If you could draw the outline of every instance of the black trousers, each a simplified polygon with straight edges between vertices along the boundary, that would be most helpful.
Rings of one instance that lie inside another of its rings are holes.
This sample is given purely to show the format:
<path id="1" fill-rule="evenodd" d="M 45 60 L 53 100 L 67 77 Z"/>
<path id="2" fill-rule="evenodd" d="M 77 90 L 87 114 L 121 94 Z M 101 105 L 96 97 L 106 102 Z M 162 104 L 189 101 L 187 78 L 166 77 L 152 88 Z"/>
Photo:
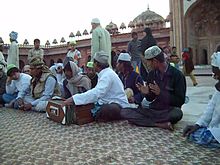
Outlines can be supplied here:
<path id="1" fill-rule="evenodd" d="M 107 104 L 101 105 L 101 106 L 95 117 L 95 120 L 99 122 L 105 122 L 119 120 L 121 119 L 120 110 L 121 112 L 121 106 L 119 104 L 115 103 L 110 103 L 112 104 Z"/>
<path id="2" fill-rule="evenodd" d="M 131 123 L 139 126 L 154 127 L 155 125 L 155 123 L 159 123 L 170 122 L 173 124 L 175 124 L 180 120 L 182 119 L 183 113 L 181 109 L 177 107 L 173 107 L 173 108 L 162 110 L 157 110 L 149 109 L 143 108 L 145 109 L 129 108 L 121 109 L 121 118 L 125 120 L 127 120 Z"/>

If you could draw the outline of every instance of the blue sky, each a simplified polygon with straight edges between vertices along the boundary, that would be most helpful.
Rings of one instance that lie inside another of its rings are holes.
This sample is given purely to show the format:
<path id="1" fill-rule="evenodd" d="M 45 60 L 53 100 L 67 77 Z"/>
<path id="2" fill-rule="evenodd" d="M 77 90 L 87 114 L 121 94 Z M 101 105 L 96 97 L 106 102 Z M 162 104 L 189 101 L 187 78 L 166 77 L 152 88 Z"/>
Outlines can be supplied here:
<path id="1" fill-rule="evenodd" d="M 48 40 L 52 43 L 53 39 L 57 39 L 58 43 L 63 36 L 66 40 L 69 40 L 68 36 L 72 31 L 75 35 L 78 30 L 82 33 L 86 28 L 89 32 L 91 29 L 91 19 L 96 17 L 100 19 L 102 27 L 104 27 L 112 21 L 113 22 L 120 26 L 123 21 L 126 25 L 138 15 L 147 10 L 148 4 L 150 9 L 150 10 L 155 12 L 159 14 L 165 18 L 169 13 L 169 0 L 138 0 L 134 1 L 122 0 L 92 0 L 94 1 L 86 0 L 81 0 L 79 1 L 73 0 L 14 0 L 5 0 L 1 2 L 1 11 L 2 15 L 0 25 L 0 35 L 7 44 L 9 41 L 8 35 L 12 30 L 18 32 L 18 40 L 19 44 L 23 43 L 24 39 L 28 39 L 29 43 L 32 44 L 35 38 L 40 38 L 42 45 Z"/>

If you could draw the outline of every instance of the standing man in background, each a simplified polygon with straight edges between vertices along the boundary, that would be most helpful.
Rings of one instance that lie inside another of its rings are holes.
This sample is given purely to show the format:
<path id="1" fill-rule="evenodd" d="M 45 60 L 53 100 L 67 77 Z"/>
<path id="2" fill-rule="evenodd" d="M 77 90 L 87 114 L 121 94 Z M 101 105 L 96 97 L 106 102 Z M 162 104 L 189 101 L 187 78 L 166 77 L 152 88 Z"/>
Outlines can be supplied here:
<path id="1" fill-rule="evenodd" d="M 0 38 L 0 66 L 4 67 L 3 68 L 3 71 L 6 72 L 7 65 L 7 61 L 6 63 L 5 58 L 3 54 L 3 49 L 4 43 L 1 37 Z"/>
<path id="2" fill-rule="evenodd" d="M 80 66 L 80 59 L 82 58 L 81 53 L 76 47 L 77 44 L 76 41 L 70 41 L 69 44 L 69 50 L 67 54 L 67 58 L 71 58 L 76 65 L 79 66 Z"/>
<path id="3" fill-rule="evenodd" d="M 141 53 L 140 48 L 141 42 L 142 41 L 138 40 L 138 36 L 137 32 L 133 32 L 131 33 L 132 39 L 128 44 L 127 52 L 130 54 L 131 58 L 131 63 L 133 67 L 134 71 L 136 71 L 136 67 L 138 67 L 138 72 L 140 71 L 141 61 Z"/>
<path id="4" fill-rule="evenodd" d="M 13 31 L 9 34 L 11 44 L 9 50 L 8 50 L 7 65 L 11 64 L 15 64 L 16 67 L 19 68 L 19 48 L 17 44 L 17 41 L 18 33 Z"/>
<path id="5" fill-rule="evenodd" d="M 111 65 L 111 40 L 109 32 L 105 29 L 101 27 L 100 22 L 101 21 L 97 18 L 95 18 L 91 20 L 92 30 L 91 49 L 91 56 L 93 61 L 94 57 L 94 56 L 96 52 L 98 52 L 103 51 L 107 53 L 109 57 L 108 59 L 108 63 L 110 67 Z"/>
<path id="6" fill-rule="evenodd" d="M 40 57 L 43 61 L 44 51 L 44 50 L 40 48 L 40 40 L 39 39 L 35 39 L 34 42 L 34 48 L 29 50 L 28 55 L 28 64 L 33 58 L 38 57 Z"/>
<path id="7" fill-rule="evenodd" d="M 195 69 L 194 66 L 192 58 L 193 58 L 192 52 L 192 48 L 188 47 L 190 48 L 184 48 L 183 50 L 182 57 L 183 69 L 183 73 L 185 76 L 189 76 L 192 81 L 193 85 L 193 86 L 197 86 L 198 84 L 194 75 L 193 70 Z"/>

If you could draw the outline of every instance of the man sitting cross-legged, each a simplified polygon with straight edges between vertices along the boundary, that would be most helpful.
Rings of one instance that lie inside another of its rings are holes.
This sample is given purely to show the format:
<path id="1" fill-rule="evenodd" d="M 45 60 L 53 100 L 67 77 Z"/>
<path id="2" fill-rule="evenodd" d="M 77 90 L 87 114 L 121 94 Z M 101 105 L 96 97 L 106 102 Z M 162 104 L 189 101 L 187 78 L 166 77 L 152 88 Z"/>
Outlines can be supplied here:
<path id="1" fill-rule="evenodd" d="M 27 74 L 23 73 L 13 64 L 9 64 L 7 67 L 7 74 L 6 89 L 6 93 L 4 93 L 2 97 L 3 97 L 4 102 L 6 103 L 5 106 L 9 108 L 18 108 L 17 103 L 21 101 L 27 95 L 30 84 L 31 76 Z"/>
<path id="2" fill-rule="evenodd" d="M 145 51 L 145 58 L 144 62 L 147 66 L 150 71 L 147 77 L 147 83 L 145 87 L 145 85 L 137 84 L 138 87 L 144 96 L 145 96 L 146 100 L 150 102 L 148 108 L 132 109 L 121 109 L 121 115 L 123 119 L 127 119 L 130 123 L 141 126 L 158 127 L 173 130 L 173 124 L 177 123 L 181 119 L 183 114 L 181 108 L 184 103 L 185 99 L 186 87 L 186 81 L 184 75 L 180 71 L 175 68 L 171 66 L 165 61 L 163 51 L 157 46 L 152 46 Z"/>
<path id="3" fill-rule="evenodd" d="M 44 63 L 42 59 L 38 57 L 31 59 L 30 64 L 31 73 L 32 77 L 31 81 L 30 90 L 31 97 L 25 100 L 24 99 L 24 104 L 20 105 L 20 109 L 25 110 L 43 111 L 44 112 L 47 105 L 48 100 L 52 98 L 54 96 L 60 96 L 61 94 L 59 86 L 55 76 L 52 73 L 49 69 Z"/>
<path id="4" fill-rule="evenodd" d="M 140 105 L 143 99 L 143 97 L 141 93 L 138 89 L 136 85 L 138 83 L 143 84 L 143 81 L 140 75 L 134 71 L 134 69 L 131 63 L 131 56 L 127 53 L 120 53 L 119 57 L 118 58 L 116 68 L 119 73 L 118 75 L 122 82 L 124 86 L 125 91 L 127 91 L 131 90 L 133 94 L 129 94 L 129 92 L 127 92 L 127 95 L 129 103 L 134 104 Z"/>

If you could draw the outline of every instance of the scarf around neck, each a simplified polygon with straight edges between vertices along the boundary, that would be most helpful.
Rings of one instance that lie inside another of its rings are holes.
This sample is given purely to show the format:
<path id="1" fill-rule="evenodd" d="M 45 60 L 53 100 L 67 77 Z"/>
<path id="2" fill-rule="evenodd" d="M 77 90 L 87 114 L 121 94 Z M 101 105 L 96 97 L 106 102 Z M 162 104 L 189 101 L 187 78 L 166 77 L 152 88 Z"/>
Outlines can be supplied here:
<path id="1" fill-rule="evenodd" d="M 77 89 L 78 87 L 82 87 L 86 89 L 87 90 L 91 89 L 91 80 L 87 77 L 89 76 L 83 75 L 81 74 L 80 71 L 79 67 L 74 63 L 75 62 L 70 61 L 70 65 L 72 72 L 72 78 L 68 80 L 67 78 L 67 82 L 68 81 L 67 87 L 70 91 L 72 95 L 73 94 L 77 93 Z"/>

